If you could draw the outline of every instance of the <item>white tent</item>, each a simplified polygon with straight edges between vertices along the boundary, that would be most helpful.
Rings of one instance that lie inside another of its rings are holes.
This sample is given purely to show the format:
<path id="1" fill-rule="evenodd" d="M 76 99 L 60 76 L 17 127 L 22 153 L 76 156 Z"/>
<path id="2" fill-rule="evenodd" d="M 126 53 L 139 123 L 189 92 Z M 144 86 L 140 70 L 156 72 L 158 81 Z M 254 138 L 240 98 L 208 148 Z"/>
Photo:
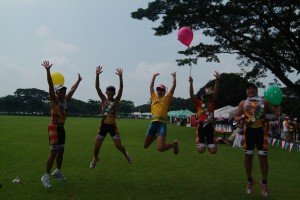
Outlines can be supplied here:
<path id="1" fill-rule="evenodd" d="M 234 117 L 235 113 L 237 109 L 237 106 L 235 107 L 229 105 L 218 109 L 214 111 L 214 117 L 217 118 L 230 118 Z"/>

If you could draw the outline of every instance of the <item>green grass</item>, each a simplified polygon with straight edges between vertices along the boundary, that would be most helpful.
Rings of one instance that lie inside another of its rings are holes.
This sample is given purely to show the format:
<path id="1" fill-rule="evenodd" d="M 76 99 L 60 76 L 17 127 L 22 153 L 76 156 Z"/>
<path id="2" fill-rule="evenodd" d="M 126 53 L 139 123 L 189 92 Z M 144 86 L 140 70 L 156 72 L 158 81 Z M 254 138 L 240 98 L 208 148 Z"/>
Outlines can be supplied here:
<path id="1" fill-rule="evenodd" d="M 110 136 L 106 137 L 100 152 L 101 163 L 92 170 L 88 168 L 93 155 L 94 142 L 100 120 L 95 118 L 68 118 L 65 127 L 67 136 L 64 161 L 62 170 L 68 179 L 65 183 L 52 179 L 53 189 L 46 189 L 41 185 L 40 177 L 44 173 L 45 163 L 49 155 L 47 128 L 49 117 L 30 117 L 0 116 L 0 182 L 2 186 L 0 190 L 0 199 L 143 199 L 261 199 L 259 187 L 255 184 L 255 192 L 250 195 L 245 195 L 245 175 L 243 167 L 243 150 L 224 145 L 219 145 L 217 155 L 211 155 L 207 153 L 200 155 L 195 148 L 194 129 L 190 128 L 168 125 L 168 141 L 175 139 L 179 140 L 180 150 L 179 156 L 175 156 L 172 151 L 161 153 L 156 150 L 155 143 L 147 150 L 143 149 L 143 142 L 149 121 L 124 119 L 119 120 L 118 124 L 121 134 L 122 142 L 133 159 L 134 163 L 129 166 L 119 151 L 115 148 Z M 269 154 L 269 179 L 270 199 L 300 199 L 300 152 L 289 152 L 278 147 L 270 147 Z M 253 168 L 253 177 L 257 180 L 261 178 L 257 156 L 255 156 Z M 17 176 L 22 179 L 23 184 L 15 184 L 11 182 Z"/>

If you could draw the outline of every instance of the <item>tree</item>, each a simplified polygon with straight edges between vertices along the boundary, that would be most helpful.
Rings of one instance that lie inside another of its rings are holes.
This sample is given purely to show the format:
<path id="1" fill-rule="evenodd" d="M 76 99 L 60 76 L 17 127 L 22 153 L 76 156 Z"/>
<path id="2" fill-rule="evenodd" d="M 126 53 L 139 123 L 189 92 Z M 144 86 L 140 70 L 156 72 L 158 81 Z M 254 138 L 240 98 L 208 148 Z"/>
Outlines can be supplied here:
<path id="1" fill-rule="evenodd" d="M 206 58 L 206 61 L 213 62 L 211 61 L 219 62 L 218 54 L 237 54 L 240 61 L 240 65 L 244 71 L 245 78 L 255 80 L 265 77 L 267 71 L 270 71 L 290 89 L 300 96 L 300 85 L 293 81 L 288 77 L 293 73 L 300 74 L 300 19 L 299 14 L 300 4 L 300 0 L 290 0 L 286 1 L 278 0 L 267 1 L 255 0 L 227 0 L 229 1 L 215 0 L 156 0 L 149 3 L 146 9 L 140 8 L 136 11 L 131 13 L 132 17 L 140 20 L 146 18 L 152 21 L 160 21 L 159 25 L 153 28 L 157 36 L 167 35 L 183 26 L 189 26 L 195 30 L 201 30 L 204 35 L 214 39 L 214 43 L 210 44 L 201 43 L 178 53 L 192 57 L 190 58 L 176 60 L 179 65 L 191 64 L 192 63 L 196 64 L 199 58 Z"/>
<path id="2" fill-rule="evenodd" d="M 118 113 L 121 113 L 128 114 L 133 112 L 135 107 L 134 108 L 134 103 L 132 101 L 126 100 L 121 100 L 119 103 L 118 109 Z"/>
<path id="3" fill-rule="evenodd" d="M 282 109 L 282 113 L 284 113 L 290 116 L 291 117 L 300 117 L 300 95 L 298 95 L 294 92 L 290 90 L 287 88 L 282 88 L 283 94 L 283 102 L 282 104 L 284 105 Z"/>
<path id="4" fill-rule="evenodd" d="M 135 107 L 134 111 L 136 112 L 140 112 L 144 113 L 152 111 L 151 110 L 151 105 L 149 104 L 145 104 Z"/>
<path id="5" fill-rule="evenodd" d="M 218 94 L 216 104 L 216 109 L 229 105 L 233 106 L 237 106 L 240 102 L 241 101 L 246 98 L 246 90 L 248 82 L 246 79 L 235 73 L 222 73 L 220 77 L 220 81 Z M 215 83 L 215 80 L 211 80 L 205 85 L 197 92 L 197 96 L 199 97 L 205 93 L 205 88 L 209 87 L 213 88 Z"/>
<path id="6" fill-rule="evenodd" d="M 45 107 L 44 108 L 44 104 L 48 104 L 49 102 L 49 96 L 47 92 L 34 88 L 31 88 L 27 89 L 17 89 L 14 93 L 15 97 L 27 107 L 27 112 L 31 112 L 29 113 L 36 112 L 43 112 Z"/>

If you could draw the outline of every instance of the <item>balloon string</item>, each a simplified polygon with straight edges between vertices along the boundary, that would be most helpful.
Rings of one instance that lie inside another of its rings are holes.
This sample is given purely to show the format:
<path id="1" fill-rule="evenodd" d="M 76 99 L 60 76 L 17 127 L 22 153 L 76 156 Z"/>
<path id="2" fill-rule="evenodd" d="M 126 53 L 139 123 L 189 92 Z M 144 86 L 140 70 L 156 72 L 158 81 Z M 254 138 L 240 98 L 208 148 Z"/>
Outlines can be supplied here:
<path id="1" fill-rule="evenodd" d="M 191 76 L 192 67 L 192 63 L 190 63 L 189 66 L 189 75 Z M 188 56 L 189 60 L 191 60 L 191 57 L 189 53 L 189 58 Z M 188 51 L 190 49 L 189 45 L 188 47 Z"/>

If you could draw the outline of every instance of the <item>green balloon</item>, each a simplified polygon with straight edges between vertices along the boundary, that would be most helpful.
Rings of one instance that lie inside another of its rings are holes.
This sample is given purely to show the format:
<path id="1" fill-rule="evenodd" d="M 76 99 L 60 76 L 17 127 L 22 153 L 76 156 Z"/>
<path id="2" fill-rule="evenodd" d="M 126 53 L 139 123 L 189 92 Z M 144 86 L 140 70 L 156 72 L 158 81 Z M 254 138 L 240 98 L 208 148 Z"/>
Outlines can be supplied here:
<path id="1" fill-rule="evenodd" d="M 278 85 L 270 85 L 265 89 L 264 93 L 264 97 L 268 103 L 269 103 L 276 106 L 281 104 L 282 98 L 282 91 L 279 87 Z"/>

